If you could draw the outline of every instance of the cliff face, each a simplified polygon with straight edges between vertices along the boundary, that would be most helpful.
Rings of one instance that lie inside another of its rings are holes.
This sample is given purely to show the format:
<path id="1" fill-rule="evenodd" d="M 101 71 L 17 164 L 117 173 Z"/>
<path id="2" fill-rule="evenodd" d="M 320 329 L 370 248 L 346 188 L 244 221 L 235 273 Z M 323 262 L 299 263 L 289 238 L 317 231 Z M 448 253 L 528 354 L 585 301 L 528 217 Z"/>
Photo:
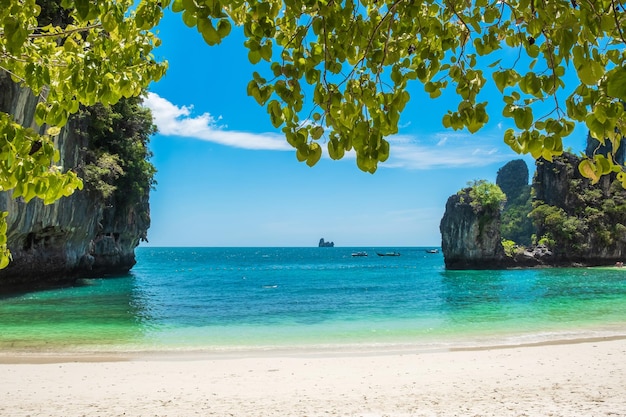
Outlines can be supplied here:
<path id="1" fill-rule="evenodd" d="M 590 180 L 582 176 L 577 168 L 581 160 L 573 154 L 565 154 L 551 162 L 541 160 L 537 162 L 537 169 L 533 185 L 535 192 L 535 205 L 539 208 L 532 214 L 535 218 L 537 236 L 549 236 L 553 241 L 552 249 L 555 259 L 564 264 L 571 263 L 586 265 L 608 265 L 623 261 L 626 256 L 626 192 L 617 181 L 614 173 L 602 177 L 597 184 L 591 184 Z M 554 217 L 560 221 L 555 225 Z"/>
<path id="2" fill-rule="evenodd" d="M 440 224 L 440 230 L 442 237 L 442 249 L 447 269 L 486 269 L 497 268 L 505 257 L 500 236 L 500 217 L 497 211 L 481 209 L 477 211 L 471 206 L 471 199 L 467 188 L 449 198 L 446 204 L 446 209 Z"/>
<path id="3" fill-rule="evenodd" d="M 509 162 L 497 171 L 496 183 L 505 194 L 507 199 L 505 206 L 501 213 L 501 221 L 502 225 L 500 230 L 503 239 L 515 242 L 520 245 L 529 246 L 532 242 L 532 235 L 534 232 L 532 222 L 528 215 L 532 209 L 531 187 L 529 184 L 529 172 L 527 164 L 524 160 L 518 159 Z"/>
<path id="4" fill-rule="evenodd" d="M 573 207 L 576 203 L 575 195 L 570 192 L 570 180 L 575 178 L 583 179 L 577 169 L 579 159 L 575 156 L 571 154 L 564 154 L 558 158 L 554 158 L 553 162 L 542 160 L 538 161 L 536 165 L 537 169 L 533 181 L 533 187 L 535 191 L 535 199 L 543 201 L 546 204 L 559 207 Z M 600 181 L 605 182 L 607 178 L 604 178 Z"/>
<path id="5" fill-rule="evenodd" d="M 538 266 L 588 266 L 611 265 L 623 261 L 626 256 L 626 193 L 614 174 L 606 175 L 595 185 L 581 175 L 578 169 L 580 159 L 574 155 L 566 153 L 550 162 L 542 159 L 536 162 L 536 171 L 533 182 L 533 205 L 521 204 L 509 215 L 520 219 L 529 217 L 533 220 L 530 229 L 520 228 L 526 235 L 534 235 L 535 244 L 525 247 L 509 247 L 505 253 L 502 243 L 503 218 L 500 209 L 487 212 L 476 212 L 471 205 L 471 198 L 466 189 L 448 199 L 444 216 L 441 222 L 442 246 L 446 267 L 450 269 L 487 269 Z M 524 187 L 519 187 L 520 196 L 506 194 L 509 201 L 527 199 Z M 506 218 L 511 223 L 512 218 Z"/>
<path id="6" fill-rule="evenodd" d="M 47 206 L 37 199 L 33 199 L 27 204 L 19 199 L 13 199 L 10 192 L 0 192 L 0 211 L 9 211 L 8 224 L 8 243 L 13 259 L 9 266 L 0 272 L 0 289 L 20 286 L 31 287 L 39 285 L 49 285 L 74 279 L 79 276 L 115 274 L 126 272 L 135 264 L 134 249 L 146 234 L 149 224 L 148 194 L 144 196 L 141 203 L 122 210 L 105 202 L 95 194 L 82 190 Z M 0 111 L 10 113 L 22 125 L 34 127 L 34 111 L 38 100 L 30 92 L 15 85 L 5 73 L 0 72 Z M 65 169 L 74 169 L 80 174 L 89 140 L 74 133 L 77 122 L 73 121 L 67 125 L 56 139 L 56 145 L 62 155 L 58 164 Z"/>

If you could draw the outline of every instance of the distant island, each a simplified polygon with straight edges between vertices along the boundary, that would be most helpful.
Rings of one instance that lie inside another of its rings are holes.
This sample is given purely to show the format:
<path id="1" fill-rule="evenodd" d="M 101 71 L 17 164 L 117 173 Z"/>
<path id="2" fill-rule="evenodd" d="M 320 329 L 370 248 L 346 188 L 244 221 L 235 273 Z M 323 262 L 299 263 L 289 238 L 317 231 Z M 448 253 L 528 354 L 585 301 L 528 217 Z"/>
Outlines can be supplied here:
<path id="1" fill-rule="evenodd" d="M 323 239 L 325 238 L 321 238 L 319 242 L 318 247 L 334 247 L 334 242 L 327 242 Z"/>

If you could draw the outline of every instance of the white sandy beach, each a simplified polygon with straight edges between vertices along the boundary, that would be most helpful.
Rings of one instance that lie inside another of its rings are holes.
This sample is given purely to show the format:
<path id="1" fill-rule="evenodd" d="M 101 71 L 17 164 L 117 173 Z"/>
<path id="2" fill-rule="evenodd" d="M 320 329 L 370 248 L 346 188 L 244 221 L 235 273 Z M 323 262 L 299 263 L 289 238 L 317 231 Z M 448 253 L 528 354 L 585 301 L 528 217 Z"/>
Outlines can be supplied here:
<path id="1" fill-rule="evenodd" d="M 589 339 L 585 341 L 501 348 L 437 352 L 385 351 L 319 353 L 308 351 L 223 354 L 204 353 L 151 355 L 131 357 L 84 357 L 0 355 L 0 415 L 8 417 L 34 416 L 160 416 L 438 416 L 626 416 L 626 340 Z"/>

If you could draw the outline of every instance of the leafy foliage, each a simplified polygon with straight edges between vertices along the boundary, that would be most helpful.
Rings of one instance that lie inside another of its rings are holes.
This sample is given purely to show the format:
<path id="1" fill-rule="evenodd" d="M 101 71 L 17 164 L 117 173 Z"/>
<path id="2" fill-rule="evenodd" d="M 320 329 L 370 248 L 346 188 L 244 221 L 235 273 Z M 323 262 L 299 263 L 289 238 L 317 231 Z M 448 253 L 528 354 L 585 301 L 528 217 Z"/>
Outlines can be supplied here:
<path id="1" fill-rule="evenodd" d="M 528 215 L 532 209 L 531 188 L 529 184 L 529 172 L 526 163 L 521 159 L 511 161 L 498 170 L 496 183 L 506 195 L 507 201 L 501 216 L 501 234 L 504 239 L 509 240 L 521 245 L 528 246 L 531 244 L 531 238 L 534 231 L 532 222 Z"/>
<path id="2" fill-rule="evenodd" d="M 475 180 L 472 182 L 468 183 L 470 201 L 469 203 L 473 210 L 477 213 L 484 211 L 500 212 L 506 202 L 506 196 L 502 191 L 498 185 L 489 182 L 485 180 Z"/>
<path id="3" fill-rule="evenodd" d="M 537 235 L 542 237 L 545 243 L 561 253 L 571 256 L 575 256 L 592 248 L 602 248 L 610 251 L 626 242 L 626 192 L 615 174 L 605 178 L 600 183 L 574 176 L 568 179 L 567 196 L 560 200 L 567 202 L 560 206 L 547 204 L 543 201 L 539 200 L 533 203 L 533 209 L 530 214 L 537 229 Z"/>
<path id="4" fill-rule="evenodd" d="M 550 160 L 563 152 L 562 140 L 571 133 L 576 122 L 585 123 L 596 140 L 609 142 L 618 150 L 626 119 L 621 101 L 626 100 L 626 57 L 623 4 L 614 0 L 579 1 L 575 0 L 473 0 L 462 2 L 431 0 L 366 0 L 335 2 L 320 0 L 139 0 L 39 0 L 0 0 L 0 69 L 41 97 L 35 114 L 38 125 L 48 127 L 44 136 L 15 124 L 7 115 L 0 117 L 0 136 L 8 140 L 0 150 L 2 160 L 21 165 L 22 149 L 40 142 L 47 160 L 35 158 L 36 167 L 17 180 L 21 183 L 38 185 L 33 196 L 49 198 L 60 182 L 64 191 L 81 186 L 75 175 L 53 169 L 54 155 L 48 151 L 52 137 L 82 105 L 115 104 L 123 97 L 134 97 L 164 74 L 165 65 L 155 62 L 150 52 L 159 42 L 151 30 L 157 25 L 166 7 L 180 14 L 185 25 L 196 28 L 208 45 L 216 45 L 230 33 L 233 24 L 242 26 L 251 63 L 268 62 L 252 75 L 247 92 L 266 108 L 274 127 L 281 128 L 288 142 L 296 149 L 296 157 L 312 167 L 322 156 L 322 138 L 332 159 L 341 159 L 347 151 L 354 151 L 359 169 L 372 173 L 389 157 L 389 143 L 385 138 L 398 132 L 400 116 L 410 98 L 409 85 L 419 82 L 432 99 L 440 96 L 444 90 L 454 90 L 459 104 L 442 117 L 443 126 L 476 132 L 488 122 L 487 103 L 480 93 L 491 82 L 502 94 L 501 110 L 517 127 L 506 131 L 503 139 L 514 151 Z M 626 187 L 625 169 L 610 156 L 596 155 L 581 162 L 579 171 L 594 181 L 611 172 Z M 572 68 L 573 81 L 565 87 L 566 68 Z M 31 186 L 21 185 L 17 193 L 31 193 Z M 41 166 L 50 172 L 39 179 Z M 11 184 L 10 178 L 0 178 L 0 183 Z"/>
<path id="5" fill-rule="evenodd" d="M 505 255 L 509 257 L 513 257 L 515 255 L 517 246 L 515 242 L 511 240 L 508 240 L 503 238 L 501 242 L 504 250 Z"/>
<path id="6" fill-rule="evenodd" d="M 147 147 L 151 135 L 156 132 L 150 111 L 142 106 L 140 96 L 121 100 L 112 106 L 99 104 L 81 109 L 78 114 L 78 126 L 87 125 L 85 132 L 78 132 L 89 138 L 89 149 L 86 156 L 87 164 L 83 169 L 86 186 L 89 191 L 96 192 L 104 199 L 113 199 L 112 203 L 119 207 L 142 202 L 150 189 L 155 183 L 154 176 L 157 169 L 148 161 L 152 154 Z"/>
<path id="7" fill-rule="evenodd" d="M 243 26 L 251 63 L 269 62 L 269 71 L 264 75 L 255 72 L 247 92 L 266 107 L 273 125 L 282 128 L 289 143 L 297 149 L 297 158 L 312 166 L 320 157 L 319 138 L 326 137 L 330 158 L 339 159 L 349 150 L 356 151 L 358 168 L 371 173 L 389 156 L 389 144 L 384 138 L 397 132 L 400 115 L 409 99 L 409 87 L 412 81 L 419 82 L 432 99 L 451 89 L 458 95 L 459 105 L 442 117 L 443 126 L 477 132 L 488 120 L 487 103 L 479 93 L 490 82 L 502 93 L 501 112 L 518 128 L 505 131 L 504 140 L 516 152 L 549 159 L 563 152 L 562 139 L 570 135 L 576 122 L 585 122 L 594 138 L 618 144 L 621 138 L 615 131 L 624 131 L 624 109 L 619 100 L 626 100 L 625 40 L 623 28 L 626 17 L 621 3 L 614 0 L 583 1 L 561 0 L 475 0 L 463 2 L 428 0 L 365 0 L 340 2 L 289 0 L 252 1 L 214 0 L 209 2 L 174 0 L 172 10 L 180 13 L 187 26 L 195 26 L 209 45 L 217 44 L 230 32 L 231 22 Z M 583 165 L 584 172 L 592 176 L 597 172 L 605 173 L 604 161 L 589 159 Z M 609 164 L 608 171 L 621 172 L 620 181 L 626 185 L 623 167 Z M 565 85 L 564 78 L 569 68 L 573 80 Z"/>
<path id="8" fill-rule="evenodd" d="M 534 232 L 533 223 L 528 214 L 532 211 L 532 204 L 531 189 L 530 185 L 526 185 L 520 194 L 514 199 L 509 200 L 507 195 L 507 203 L 501 215 L 501 234 L 503 238 L 513 241 L 520 245 L 529 246 L 532 242 L 532 236 Z"/>
<path id="9" fill-rule="evenodd" d="M 531 211 L 531 216 L 535 222 L 539 230 L 545 231 L 542 235 L 544 238 L 554 242 L 553 246 L 559 246 L 562 253 L 566 253 L 570 255 L 578 255 L 581 251 L 585 249 L 585 234 L 588 230 L 584 221 L 576 216 L 571 216 L 567 214 L 563 208 L 540 203 Z"/>
<path id="10" fill-rule="evenodd" d="M 8 114 L 0 112 L 0 191 L 13 190 L 13 197 L 21 197 L 27 201 L 35 197 L 42 198 L 47 205 L 83 186 L 75 172 L 63 172 L 55 164 L 58 160 L 58 152 L 54 149 L 51 137 L 58 135 L 70 116 L 78 111 L 81 105 L 114 104 L 124 97 L 137 96 L 152 81 L 158 80 L 164 73 L 166 65 L 157 63 L 151 56 L 152 49 L 158 45 L 158 40 L 149 30 L 155 26 L 162 14 L 161 3 L 151 0 L 142 1 L 131 11 L 135 5 L 133 1 L 44 0 L 37 4 L 35 0 L 0 0 L 0 71 L 10 74 L 12 80 L 33 91 L 39 98 L 35 116 L 37 124 L 45 127 L 44 134 L 20 125 Z M 6 214 L 0 221 L 0 267 L 6 266 L 10 255 L 6 247 Z"/>
<path id="11" fill-rule="evenodd" d="M 506 202 L 506 196 L 497 185 L 484 180 L 475 180 L 467 183 L 467 187 L 457 192 L 458 200 L 461 205 L 469 204 L 472 210 L 479 220 L 478 227 L 478 236 L 482 239 L 485 225 L 491 221 L 495 217 L 499 217 L 500 213 Z"/>
<path id="12" fill-rule="evenodd" d="M 86 189 L 97 193 L 103 199 L 109 199 L 116 190 L 115 181 L 119 176 L 125 174 L 120 165 L 120 159 L 116 155 L 112 155 L 107 152 L 100 151 L 93 157 L 94 161 L 83 168 L 83 179 L 86 185 Z"/>

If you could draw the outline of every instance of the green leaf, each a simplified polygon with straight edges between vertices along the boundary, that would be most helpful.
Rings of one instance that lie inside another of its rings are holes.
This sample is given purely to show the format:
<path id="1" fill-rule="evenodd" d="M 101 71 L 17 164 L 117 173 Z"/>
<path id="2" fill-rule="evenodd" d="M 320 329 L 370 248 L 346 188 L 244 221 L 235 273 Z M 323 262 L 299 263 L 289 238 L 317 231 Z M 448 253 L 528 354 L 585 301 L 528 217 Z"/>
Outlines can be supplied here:
<path id="1" fill-rule="evenodd" d="M 529 141 L 527 143 L 527 149 L 535 159 L 539 158 L 542 154 L 544 147 L 543 149 L 543 144 L 541 140 L 539 138 L 535 137 L 531 137 Z"/>
<path id="2" fill-rule="evenodd" d="M 596 85 L 601 78 L 604 74 L 604 67 L 599 63 L 592 60 L 586 60 L 585 64 L 578 68 L 577 70 L 580 80 L 584 83 L 588 85 Z"/>
<path id="3" fill-rule="evenodd" d="M 248 53 L 248 57 L 249 61 L 253 64 L 256 64 L 261 61 L 262 57 L 262 56 L 259 50 L 254 50 L 256 51 L 250 50 Z"/>
<path id="4" fill-rule="evenodd" d="M 309 167 L 313 167 L 320 159 L 322 155 L 322 150 L 319 144 L 314 142 L 309 145 L 309 151 L 308 155 L 306 159 L 306 163 Z"/>
<path id="5" fill-rule="evenodd" d="M 272 45 L 271 41 L 267 41 L 261 48 L 259 51 L 260 53 L 261 58 L 267 61 L 270 61 L 272 56 Z"/>
<path id="6" fill-rule="evenodd" d="M 280 127 L 284 122 L 283 112 L 279 103 L 277 100 L 273 100 L 268 103 L 268 113 L 270 114 L 270 118 L 272 125 L 276 128 Z"/>
<path id="7" fill-rule="evenodd" d="M 519 107 L 515 109 L 514 108 L 513 113 L 514 119 L 516 126 L 520 129 L 527 130 L 532 126 L 534 118 L 533 119 L 532 109 L 529 107 Z"/>
<path id="8" fill-rule="evenodd" d="M 334 160 L 338 160 L 342 159 L 345 153 L 345 149 L 343 145 L 340 141 L 335 138 L 332 138 L 328 143 L 328 150 L 330 158 Z"/>
<path id="9" fill-rule="evenodd" d="M 321 138 L 324 133 L 324 128 L 321 126 L 317 126 L 313 128 L 312 127 L 310 134 L 312 138 L 312 139 L 317 140 Z"/>
<path id="10" fill-rule="evenodd" d="M 176 13 L 183 11 L 185 8 L 182 0 L 174 0 L 172 4 L 172 11 Z"/>
<path id="11" fill-rule="evenodd" d="M 221 43 L 221 39 L 216 29 L 215 29 L 211 20 L 207 18 L 198 18 L 197 25 L 198 30 L 201 32 L 203 38 L 208 45 L 211 46 Z"/>
<path id="12" fill-rule="evenodd" d="M 299 162 L 303 162 L 306 161 L 309 155 L 309 148 L 305 145 L 303 146 L 298 146 L 296 149 L 296 157 Z"/>
<path id="13" fill-rule="evenodd" d="M 598 173 L 594 164 L 589 159 L 585 159 L 580 162 L 578 168 L 580 173 L 585 177 L 591 179 L 593 184 L 595 184 L 599 181 L 600 177 Z"/>
<path id="14" fill-rule="evenodd" d="M 371 156 L 357 154 L 357 164 L 358 168 L 365 172 L 368 172 L 373 174 L 377 169 L 377 160 L 370 157 Z"/>
<path id="15" fill-rule="evenodd" d="M 201 32 L 199 24 L 197 17 L 195 13 L 189 10 L 185 10 L 182 15 L 182 19 L 185 25 L 189 27 L 194 27 L 194 26 L 198 25 L 198 30 Z"/>
<path id="16" fill-rule="evenodd" d="M 623 101 L 626 101 L 626 68 L 622 67 L 617 67 L 607 75 L 607 93 L 609 96 L 617 98 Z"/>
<path id="17" fill-rule="evenodd" d="M 612 163 L 605 157 L 602 155 L 598 154 L 594 156 L 595 165 L 596 165 L 597 172 L 600 176 L 602 175 L 609 174 L 612 170 Z"/>
<path id="18" fill-rule="evenodd" d="M 384 162 L 388 159 L 390 152 L 390 147 L 389 142 L 381 138 L 381 142 L 378 151 L 378 158 L 379 162 Z"/>
<path id="19" fill-rule="evenodd" d="M 218 23 L 217 30 L 218 34 L 220 38 L 224 38 L 230 34 L 231 30 L 231 24 L 229 20 L 227 19 L 220 19 Z"/>
<path id="20" fill-rule="evenodd" d="M 252 80 L 248 83 L 247 88 L 247 93 L 248 95 L 253 97 L 258 103 L 262 105 L 263 103 L 260 92 L 260 89 L 258 83 L 254 80 Z"/>
<path id="21" fill-rule="evenodd" d="M 114 32 L 117 27 L 118 23 L 113 11 L 109 11 L 104 17 L 102 20 L 103 28 L 108 32 Z"/>
<path id="22" fill-rule="evenodd" d="M 90 1 L 88 0 L 74 0 L 74 4 L 79 17 L 83 20 L 86 20 L 89 13 L 90 7 Z"/>

